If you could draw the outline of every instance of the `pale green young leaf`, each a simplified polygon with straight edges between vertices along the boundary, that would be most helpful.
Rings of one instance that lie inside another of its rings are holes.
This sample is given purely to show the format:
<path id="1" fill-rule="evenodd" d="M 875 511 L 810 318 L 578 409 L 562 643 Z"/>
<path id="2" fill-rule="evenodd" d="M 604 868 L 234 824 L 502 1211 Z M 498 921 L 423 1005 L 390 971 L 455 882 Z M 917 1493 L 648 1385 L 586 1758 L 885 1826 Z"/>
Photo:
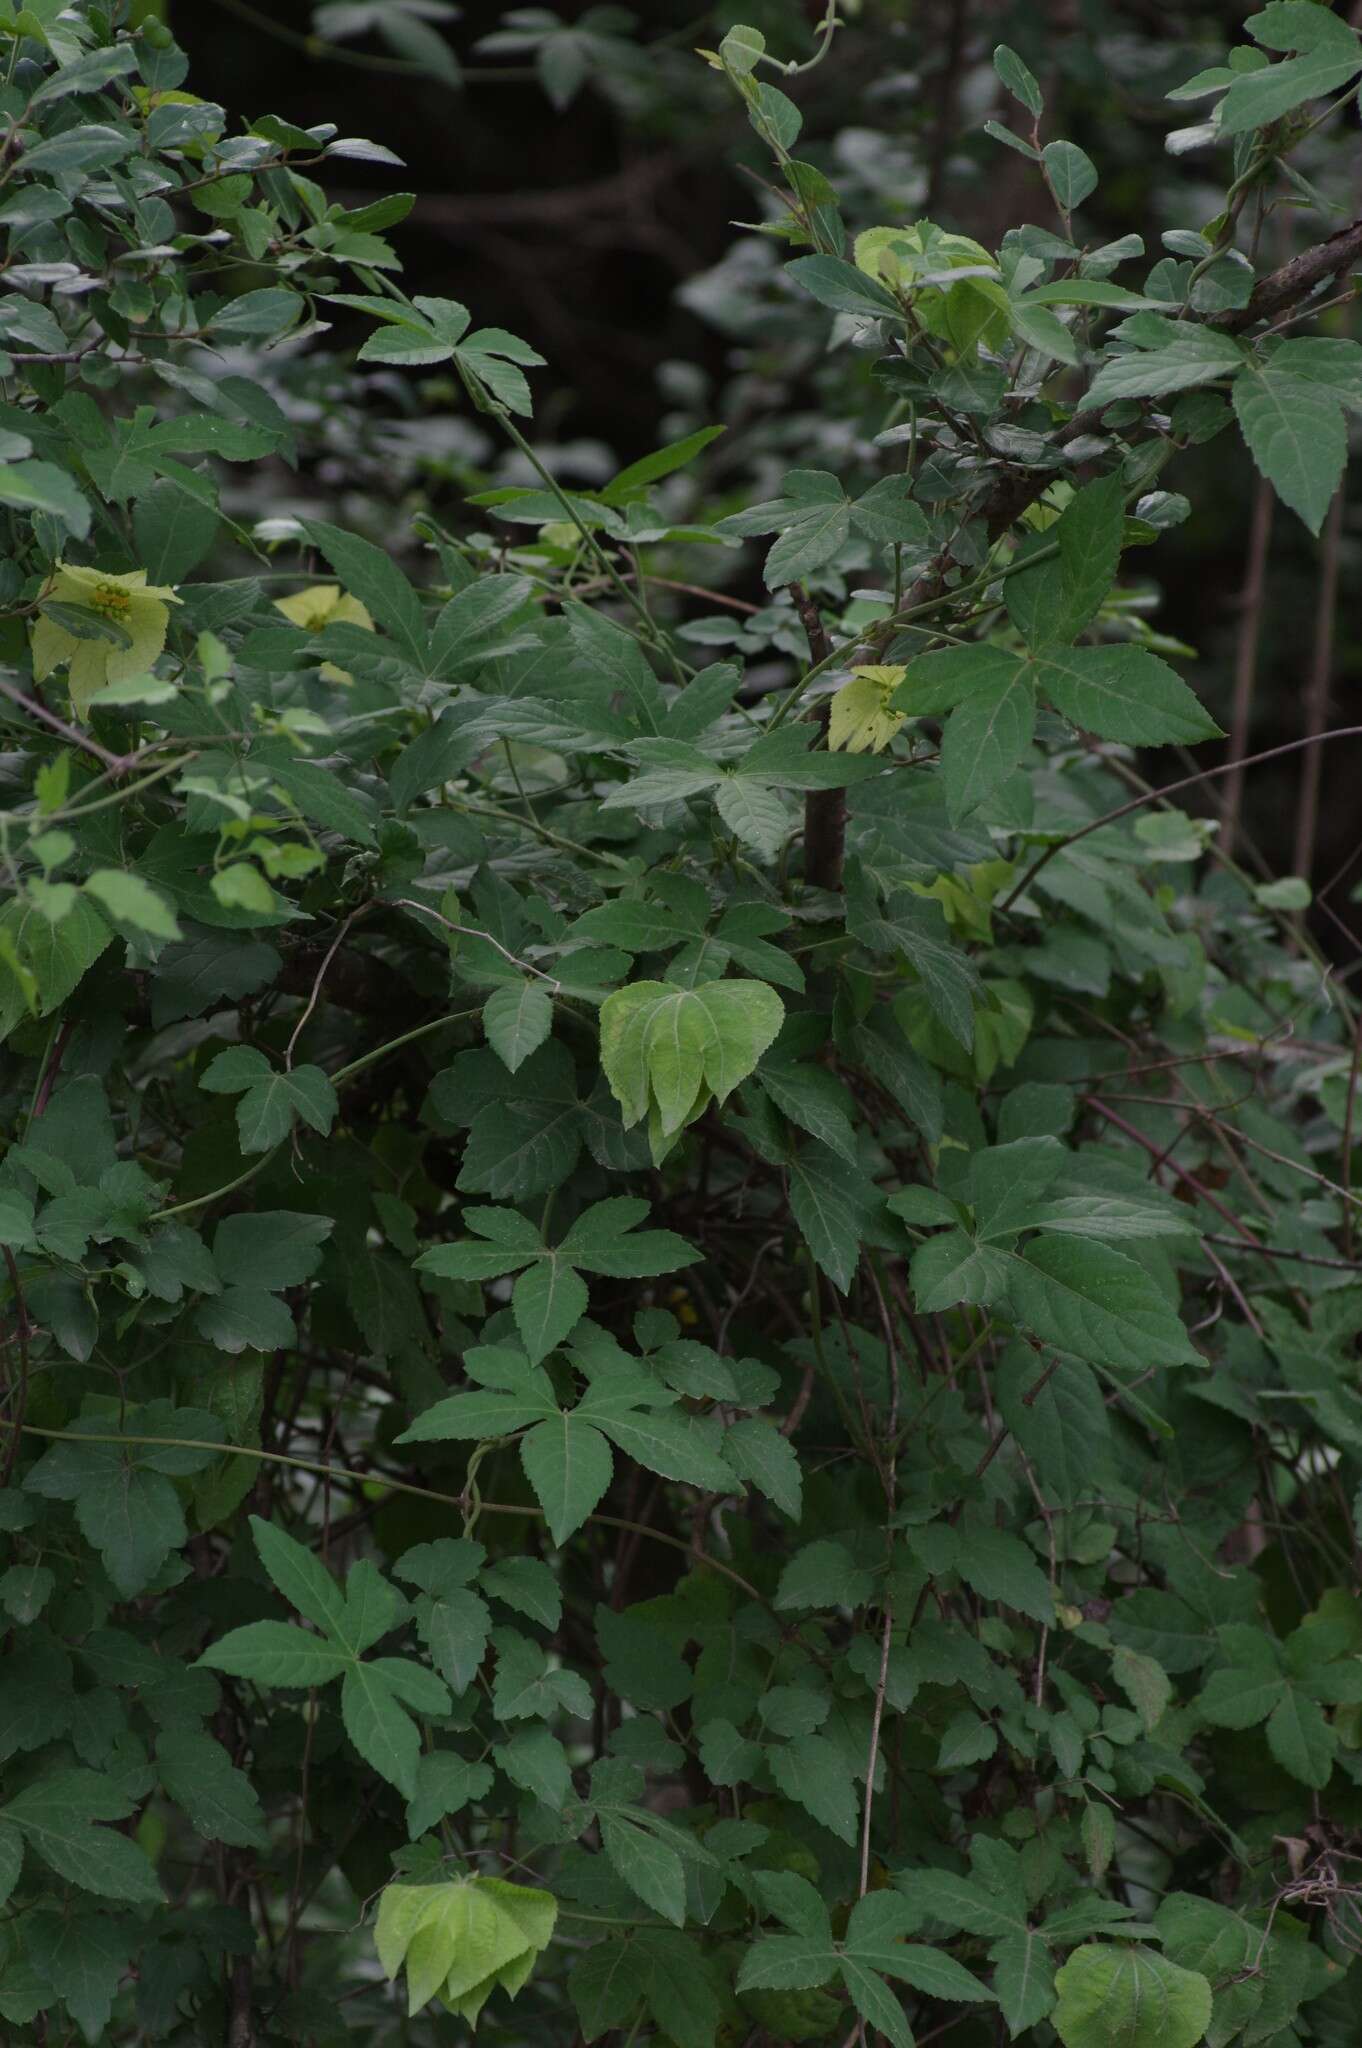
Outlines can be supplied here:
<path id="1" fill-rule="evenodd" d="M 722 1102 L 753 1069 L 780 1029 L 785 1014 L 782 1000 L 768 984 L 747 980 L 727 980 L 690 989 L 663 982 L 635 982 L 609 996 L 601 1008 L 601 1061 L 612 1090 L 621 1107 L 626 1127 L 638 1122 L 655 1106 L 663 1133 L 670 1135 L 698 1114 L 706 1094 Z"/>
<path id="2" fill-rule="evenodd" d="M 515 1073 L 548 1037 L 552 1027 L 553 1007 L 551 995 L 543 983 L 528 981 L 494 991 L 484 1007 L 483 1021 L 488 1041 L 510 1072 Z"/>
<path id="3" fill-rule="evenodd" d="M 98 900 L 116 922 L 126 924 L 155 938 L 177 941 L 181 936 L 180 926 L 172 908 L 163 896 L 133 871 L 107 868 L 93 870 L 83 886 Z"/>

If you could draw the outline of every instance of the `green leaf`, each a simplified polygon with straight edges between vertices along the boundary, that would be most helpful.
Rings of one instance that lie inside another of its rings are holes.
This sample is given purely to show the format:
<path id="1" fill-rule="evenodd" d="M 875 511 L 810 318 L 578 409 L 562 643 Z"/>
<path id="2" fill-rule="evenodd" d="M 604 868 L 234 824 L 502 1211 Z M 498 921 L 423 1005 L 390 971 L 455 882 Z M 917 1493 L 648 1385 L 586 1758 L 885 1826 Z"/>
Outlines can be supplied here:
<path id="1" fill-rule="evenodd" d="M 723 1440 L 723 1454 L 739 1478 L 749 1481 L 787 1515 L 797 1522 L 802 1509 L 802 1475 L 798 1458 L 790 1441 L 773 1423 L 762 1417 L 746 1417 L 727 1427 Z"/>
<path id="2" fill-rule="evenodd" d="M 677 1927 L 684 1926 L 686 1913 L 685 1871 L 678 1851 L 647 1828 L 622 1814 L 603 1811 L 599 1815 L 602 1845 L 607 1859 L 620 1878 L 643 1902 Z"/>
<path id="3" fill-rule="evenodd" d="M 409 2007 L 412 2013 L 438 1992 L 443 2002 L 472 2026 L 490 1990 L 502 1985 L 512 1997 L 520 1990 L 552 1935 L 558 1904 L 551 1894 L 484 1876 L 431 1885 L 389 1884 L 381 1896 L 374 1940 L 384 1972 L 391 1980 L 406 1963 Z"/>
<path id="4" fill-rule="evenodd" d="M 822 1735 L 810 1734 L 768 1751 L 768 1763 L 775 1782 L 784 1795 L 801 1806 L 841 1841 L 851 1846 L 857 1840 L 859 1805 L 854 1778 L 840 1748 Z"/>
<path id="5" fill-rule="evenodd" d="M 509 1071 L 514 1073 L 548 1037 L 552 1027 L 553 1005 L 551 997 L 542 983 L 528 981 L 496 990 L 488 999 L 483 1012 L 483 1021 L 488 1041 Z"/>
<path id="6" fill-rule="evenodd" d="M 0 465 L 0 502 L 25 511 L 44 513 L 61 522 L 76 539 L 85 539 L 89 532 L 92 514 L 89 502 L 66 470 L 45 461 L 19 461 Z"/>
<path id="7" fill-rule="evenodd" d="M 201 1655 L 197 1663 L 261 1685 L 306 1688 L 323 1685 L 349 1667 L 349 1655 L 306 1630 L 271 1621 L 261 1621 L 232 1630 Z"/>
<path id="8" fill-rule="evenodd" d="M 424 672 L 427 660 L 427 642 L 421 606 L 415 592 L 387 552 L 337 527 L 315 520 L 306 522 L 307 537 L 318 547 L 348 592 L 364 603 L 379 625 L 391 636 L 408 660 Z"/>
<path id="9" fill-rule="evenodd" d="M 995 48 L 992 59 L 995 72 L 1008 91 L 1035 117 L 1039 117 L 1044 107 L 1043 97 L 1038 81 L 1023 60 L 1008 46 L 1000 45 Z"/>
<path id="10" fill-rule="evenodd" d="M 1107 360 L 1094 379 L 1086 399 L 1091 407 L 1101 407 L 1116 400 L 1161 395 L 1198 386 L 1235 374 L 1244 364 L 1244 349 L 1231 337 L 1206 326 L 1175 326 L 1168 321 L 1169 337 L 1160 348 L 1142 348 Z"/>
<path id="11" fill-rule="evenodd" d="M 1222 135 L 1237 135 L 1278 120 L 1309 101 L 1334 93 L 1362 70 L 1362 53 L 1355 44 L 1352 52 L 1342 51 L 1330 41 L 1309 52 L 1237 78 L 1220 103 L 1219 128 Z"/>
<path id="12" fill-rule="evenodd" d="M 263 1289 L 282 1289 L 299 1286 L 314 1274 L 321 1262 L 321 1246 L 334 1228 L 331 1217 L 305 1215 L 289 1211 L 258 1211 L 227 1216 L 217 1227 L 213 1245 L 213 1263 L 223 1280 Z"/>
<path id="13" fill-rule="evenodd" d="M 272 1581 L 289 1604 L 349 1652 L 359 1647 L 350 1638 L 345 1598 L 335 1579 L 310 1549 L 260 1517 L 251 1516 L 250 1524 L 256 1549 Z"/>
<path id="14" fill-rule="evenodd" d="M 538 1260 L 519 1276 L 512 1292 L 512 1308 L 515 1321 L 531 1361 L 537 1363 L 564 1340 L 586 1312 L 589 1298 L 587 1288 L 576 1269 L 554 1253 Z"/>
<path id="15" fill-rule="evenodd" d="M 521 1457 L 526 1475 L 545 1513 L 553 1543 L 560 1545 L 585 1521 L 608 1487 L 614 1469 L 610 1446 L 598 1430 L 571 1414 L 561 1414 L 532 1428 L 521 1441 Z"/>
<path id="16" fill-rule="evenodd" d="M 1317 1703 L 1295 1686 L 1286 1688 L 1265 1724 L 1268 1746 L 1277 1762 L 1298 1781 L 1316 1790 L 1323 1790 L 1329 1781 L 1338 1744 L 1336 1734 Z"/>
<path id="17" fill-rule="evenodd" d="M 1171 1700 L 1173 1689 L 1168 1675 L 1155 1660 L 1122 1645 L 1113 1652 L 1112 1663 L 1113 1675 L 1138 1712 L 1147 1732 L 1154 1730 Z"/>
<path id="18" fill-rule="evenodd" d="M 27 1492 L 73 1501 L 80 1531 L 101 1557 L 115 1588 L 127 1600 L 143 1592 L 172 1551 L 188 1539 L 180 1499 L 168 1478 L 140 1463 L 137 1447 L 75 1441 L 54 1444 L 25 1479 Z"/>
<path id="19" fill-rule="evenodd" d="M 1072 212 L 1096 189 L 1098 178 L 1096 168 L 1083 150 L 1073 143 L 1061 140 L 1049 143 L 1043 148 L 1042 158 L 1059 206 L 1066 212 Z"/>
<path id="20" fill-rule="evenodd" d="M 968 955 L 951 939 L 941 903 L 905 891 L 891 895 L 881 914 L 870 888 L 855 862 L 848 862 L 846 885 L 848 931 L 874 952 L 898 953 L 917 973 L 928 1005 L 943 1027 L 968 1050 L 974 1044 L 974 996 L 982 987 Z"/>
<path id="21" fill-rule="evenodd" d="M 821 1539 L 804 1546 L 783 1568 L 773 1604 L 777 1610 L 847 1607 L 857 1608 L 870 1598 L 874 1585 L 873 1575 L 857 1565 L 844 1545 L 834 1541 Z"/>
<path id="22" fill-rule="evenodd" d="M 462 1812 L 469 1804 L 485 1797 L 494 1782 L 490 1765 L 469 1762 L 448 1751 L 424 1754 L 418 1762 L 416 1795 L 407 1808 L 408 1833 L 414 1838 L 427 1831 L 445 1817 Z"/>
<path id="23" fill-rule="evenodd" d="M 1043 1935 L 1028 1927 L 1022 1931 L 1005 1935 L 992 1946 L 994 1992 L 1011 2036 L 1014 2040 L 1051 2014 L 1055 1997 L 1055 1981 L 1052 1961 Z"/>
<path id="24" fill-rule="evenodd" d="M 87 1891 L 128 1903 L 160 1904 L 163 1898 L 160 1883 L 142 1848 L 124 1836 L 95 1822 L 120 1820 L 130 1812 L 132 1803 L 112 1780 L 89 1770 L 58 1770 L 25 1788 L 2 1809 L 4 1819 L 22 1832 L 26 1842 L 55 1874 Z"/>
<path id="25" fill-rule="evenodd" d="M 1211 2022 L 1212 1988 L 1201 1974 L 1179 1968 L 1145 1947 L 1090 1944 L 1075 1951 L 1055 1978 L 1059 1999 L 1052 2016 L 1055 2028 L 1066 2048 L 1195 2048 Z"/>
<path id="26" fill-rule="evenodd" d="M 179 938 L 181 926 L 165 898 L 126 868 L 95 868 L 84 886 L 120 924 L 130 924 L 139 932 L 150 932 L 153 938 Z"/>
<path id="27" fill-rule="evenodd" d="M 1010 1275 L 1005 1255 L 996 1248 L 982 1243 L 964 1229 L 955 1228 L 926 1242 L 914 1252 L 910 1269 L 914 1297 L 920 1313 L 937 1314 L 964 1301 L 984 1306 L 998 1299 L 1007 1287 Z"/>
<path id="28" fill-rule="evenodd" d="M 799 1154 L 789 1162 L 790 1208 L 802 1236 L 820 1267 L 844 1294 L 850 1286 L 858 1265 L 861 1244 L 879 1209 L 880 1201 L 875 1185 L 858 1169 L 823 1144 L 802 1145 Z"/>
<path id="29" fill-rule="evenodd" d="M 435 1667 L 457 1697 L 467 1690 L 482 1664 L 490 1631 L 490 1616 L 485 1602 L 476 1594 L 466 1589 L 453 1589 L 418 1605 L 418 1629 Z"/>
<path id="30" fill-rule="evenodd" d="M 197 1833 L 208 1839 L 242 1847 L 267 1848 L 269 1836 L 260 1802 L 246 1773 L 234 1766 L 223 1747 L 207 1735 L 191 1729 L 169 1729 L 158 1738 L 156 1760 L 161 1781 L 170 1797 L 185 1811 Z"/>
<path id="31" fill-rule="evenodd" d="M 583 1402 L 579 1414 L 590 1417 L 605 1435 L 635 1460 L 664 1477 L 722 1493 L 733 1491 L 730 1470 L 694 1420 L 642 1409 L 623 1412 L 603 1412 L 590 1394 Z"/>
<path id="32" fill-rule="evenodd" d="M 867 2029 L 880 2032 L 895 2048 L 913 2048 L 913 2039 L 900 2003 L 879 1975 L 864 1966 L 856 1956 L 846 1953 L 841 1958 L 841 1975 L 855 2007 L 867 2024 Z"/>
<path id="33" fill-rule="evenodd" d="M 415 1796 L 417 1767 L 421 1751 L 420 1731 L 398 1703 L 393 1690 L 374 1663 L 350 1662 L 345 1672 L 341 1697 L 342 1718 L 347 1733 L 361 1757 L 410 1802 Z"/>
<path id="34" fill-rule="evenodd" d="M 1046 1624 L 1053 1620 L 1054 1599 L 1048 1582 L 1025 1543 L 1017 1537 L 976 1520 L 962 1533 L 955 1553 L 955 1570 L 986 1600 L 999 1602 Z"/>
<path id="35" fill-rule="evenodd" d="M 1059 713 L 1076 725 L 1103 738 L 1135 745 L 1190 744 L 1223 735 L 1194 695 L 1166 663 L 1147 650 L 1133 645 L 1089 648 L 1048 649 L 1036 664 L 1036 686 Z"/>
<path id="36" fill-rule="evenodd" d="M 1006 679 L 973 690 L 948 719 L 943 736 L 941 758 L 948 813 L 953 825 L 987 802 L 1021 763 L 1033 739 L 1035 718 L 1035 690 L 1026 665 L 1018 665 Z"/>
<path id="37" fill-rule="evenodd" d="M 1171 1365 L 1196 1361 L 1197 1355 L 1176 1312 L 1136 1261 L 1108 1246 L 1041 1235 L 1029 1243 L 1020 1257 L 1009 1255 L 1007 1288 L 1018 1319 L 1043 1342 L 1094 1362 L 1143 1370 L 1152 1364 Z"/>
<path id="38" fill-rule="evenodd" d="M 743 843 L 750 846 L 765 860 L 775 859 L 789 834 L 791 822 L 786 806 L 774 790 L 745 776 L 732 775 L 720 782 L 715 793 L 715 805 L 721 819 Z"/>
<path id="39" fill-rule="evenodd" d="M 820 303 L 837 311 L 875 319 L 893 318 L 902 321 L 902 312 L 892 293 L 855 265 L 829 255 L 813 255 L 798 258 L 786 265 L 786 272 Z"/>
<path id="40" fill-rule="evenodd" d="M 599 494 L 603 503 L 614 506 L 624 505 L 632 498 L 642 495 L 647 486 L 684 467 L 727 430 L 722 424 L 700 429 L 640 459 L 617 473 Z"/>
<path id="41" fill-rule="evenodd" d="M 571 1771 L 563 1744 L 543 1726 L 533 1726 L 517 1730 L 506 1743 L 498 1745 L 495 1754 L 497 1765 L 516 1786 L 529 1792 L 553 1812 L 561 1812 L 573 1793 Z"/>
<path id="42" fill-rule="evenodd" d="M 1256 467 L 1286 504 L 1298 513 L 1311 532 L 1318 535 L 1347 462 L 1347 436 L 1343 412 L 1328 385 L 1294 377 L 1278 367 L 1278 357 L 1261 366 L 1251 365 L 1235 381 L 1232 396 L 1236 415 Z"/>
<path id="43" fill-rule="evenodd" d="M 4 962 L 11 948 L 24 957 L 36 981 L 38 1015 L 49 1015 L 66 1000 L 115 937 L 107 920 L 79 894 L 66 916 L 54 926 L 27 902 L 11 901 L 0 912 L 0 1036 L 7 1036 L 27 1010 L 24 995 L 13 977 L 5 971 Z"/>
<path id="44" fill-rule="evenodd" d="M 326 1136 L 339 1110 L 332 1082 L 319 1067 L 304 1065 L 284 1073 L 272 1073 L 250 1086 L 237 1106 L 236 1117 L 242 1152 L 266 1152 L 287 1137 L 297 1119 Z"/>
<path id="45" fill-rule="evenodd" d="M 1058 553 L 1009 575 L 1005 591 L 1008 614 L 1034 651 L 1053 645 L 1068 645 L 1094 618 L 1110 592 L 1118 571 L 1124 530 L 1124 483 L 1118 471 L 1078 490 L 1055 524 L 1021 545 L 1016 561 L 1045 547 L 1057 547 Z"/>

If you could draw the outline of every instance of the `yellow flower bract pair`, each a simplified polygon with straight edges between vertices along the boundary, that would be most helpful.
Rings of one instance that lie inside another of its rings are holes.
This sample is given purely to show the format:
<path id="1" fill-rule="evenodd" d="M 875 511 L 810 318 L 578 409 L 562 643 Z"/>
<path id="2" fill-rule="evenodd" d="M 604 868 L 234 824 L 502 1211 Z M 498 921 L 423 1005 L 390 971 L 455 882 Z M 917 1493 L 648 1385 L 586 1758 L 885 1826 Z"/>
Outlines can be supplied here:
<path id="1" fill-rule="evenodd" d="M 907 669 L 898 664 L 858 666 L 851 671 L 851 678 L 830 699 L 828 739 L 829 750 L 853 753 L 884 751 L 905 722 L 905 715 L 890 708 L 895 691 L 903 680 Z"/>
<path id="2" fill-rule="evenodd" d="M 373 618 L 364 604 L 337 584 L 318 584 L 274 601 L 275 607 L 293 624 L 309 631 L 317 632 L 334 623 L 349 623 L 371 632 L 375 630 Z M 354 678 L 332 662 L 324 662 L 319 671 L 323 679 L 349 685 Z"/>
<path id="3" fill-rule="evenodd" d="M 169 605 L 181 602 L 172 587 L 149 586 L 145 569 L 120 574 L 83 566 L 58 563 L 40 602 L 71 605 L 97 615 L 129 636 L 126 646 L 102 637 L 83 638 L 41 611 L 33 631 L 32 652 L 35 680 L 41 682 L 60 666 L 67 666 L 72 709 L 78 718 L 87 718 L 91 703 L 108 684 L 127 681 L 147 673 L 164 648 L 169 624 Z"/>

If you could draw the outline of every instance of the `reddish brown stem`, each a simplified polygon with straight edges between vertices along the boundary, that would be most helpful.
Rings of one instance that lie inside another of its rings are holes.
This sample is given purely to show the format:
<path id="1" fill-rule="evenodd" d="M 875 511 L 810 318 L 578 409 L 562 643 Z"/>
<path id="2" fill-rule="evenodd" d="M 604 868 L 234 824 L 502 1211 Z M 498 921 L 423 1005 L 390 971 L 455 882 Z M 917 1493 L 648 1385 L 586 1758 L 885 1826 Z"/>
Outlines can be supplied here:
<path id="1" fill-rule="evenodd" d="M 1305 729 L 1307 738 L 1316 738 L 1327 724 L 1334 649 L 1337 596 L 1345 495 L 1341 487 L 1333 499 L 1322 536 L 1311 664 L 1305 703 Z M 1316 747 L 1307 752 L 1303 765 L 1293 865 L 1293 872 L 1308 879 L 1313 869 L 1318 825 L 1322 756 Z"/>
<path id="2" fill-rule="evenodd" d="M 842 788 L 809 790 L 804 801 L 804 873 L 809 885 L 836 892 L 841 890 L 844 863 L 846 807 Z M 816 605 L 802 585 L 793 582 L 788 588 L 806 634 L 811 660 L 815 666 L 827 660 L 831 652 L 826 631 Z M 825 703 L 818 710 L 819 725 L 826 731 L 829 713 Z"/>
<path id="3" fill-rule="evenodd" d="M 1232 857 L 1240 825 L 1243 791 L 1243 763 L 1247 758 L 1255 692 L 1275 494 L 1266 480 L 1259 480 L 1254 494 L 1236 647 L 1230 738 L 1231 769 L 1223 801 L 1221 847 L 1226 855 Z"/>

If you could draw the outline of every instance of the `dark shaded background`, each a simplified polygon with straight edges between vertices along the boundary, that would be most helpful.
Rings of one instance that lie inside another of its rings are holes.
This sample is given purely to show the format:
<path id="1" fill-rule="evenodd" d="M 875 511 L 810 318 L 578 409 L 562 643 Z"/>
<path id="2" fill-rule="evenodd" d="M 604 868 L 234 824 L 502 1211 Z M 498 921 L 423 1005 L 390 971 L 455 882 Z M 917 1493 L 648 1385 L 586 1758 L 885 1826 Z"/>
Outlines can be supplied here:
<path id="1" fill-rule="evenodd" d="M 365 68 L 380 42 L 348 44 L 352 62 L 317 58 L 283 39 L 309 32 L 311 0 L 267 0 L 261 27 L 236 0 L 170 0 L 173 28 L 191 58 L 191 86 L 246 115 L 272 110 L 305 124 L 327 120 L 398 150 L 404 171 L 337 162 L 326 181 L 333 196 L 357 205 L 391 189 L 416 191 L 419 203 L 396 235 L 409 289 L 453 296 L 534 343 L 550 361 L 536 377 L 536 431 L 545 441 L 603 440 L 623 463 L 659 444 L 667 404 L 658 369 L 672 360 L 700 364 L 715 395 L 744 363 L 745 350 L 677 300 L 677 288 L 718 261 L 762 205 L 750 175 L 766 168 L 740 109 L 691 53 L 734 20 L 757 21 L 783 53 L 800 54 L 792 25 L 819 19 L 823 0 L 748 0 L 705 10 L 694 0 L 641 0 L 634 12 L 670 83 L 648 100 L 589 85 L 559 113 L 533 78 L 477 79 L 478 69 L 521 69 L 525 60 L 477 57 L 473 45 L 503 17 L 501 0 L 471 0 L 447 36 L 467 68 L 466 89 Z M 1021 48 L 1044 81 L 1058 131 L 1088 147 L 1104 177 L 1083 218 L 1091 239 L 1139 231 L 1152 258 L 1166 226 L 1202 223 L 1214 206 L 1216 160 L 1168 157 L 1162 136 L 1197 110 L 1169 108 L 1163 95 L 1232 42 L 1250 5 L 1165 7 L 1150 0 L 868 0 L 823 65 L 795 88 L 806 122 L 800 153 L 834 169 L 838 134 L 876 128 L 902 143 L 922 168 L 916 208 L 993 246 L 1011 223 L 1048 217 L 1031 168 L 979 132 L 989 112 L 1016 124 L 1019 113 L 998 96 L 986 58 L 998 40 Z M 1192 519 L 1136 566 L 1159 581 L 1159 628 L 1200 651 L 1190 679 L 1228 726 L 1255 477 L 1236 436 L 1182 458 L 1165 481 L 1193 500 Z M 1298 520 L 1276 508 L 1250 741 L 1263 749 L 1300 734 L 1321 551 Z M 1292 870 L 1300 756 L 1249 775 L 1242 852 L 1276 874 Z M 1324 750 L 1315 884 L 1325 883 L 1357 846 L 1355 793 L 1362 750 L 1348 742 Z M 1330 724 L 1354 719 L 1362 641 L 1356 511 L 1345 515 Z M 1333 195 L 1345 206 L 1358 197 L 1356 119 L 1329 142 Z M 1285 216 L 1267 226 L 1283 255 L 1329 229 Z M 1357 952 L 1325 910 L 1311 913 L 1321 939 L 1344 960 Z M 1335 885 L 1328 902 L 1351 925 L 1350 875 Z M 558 12 L 574 20 L 586 10 L 563 0 Z"/>

